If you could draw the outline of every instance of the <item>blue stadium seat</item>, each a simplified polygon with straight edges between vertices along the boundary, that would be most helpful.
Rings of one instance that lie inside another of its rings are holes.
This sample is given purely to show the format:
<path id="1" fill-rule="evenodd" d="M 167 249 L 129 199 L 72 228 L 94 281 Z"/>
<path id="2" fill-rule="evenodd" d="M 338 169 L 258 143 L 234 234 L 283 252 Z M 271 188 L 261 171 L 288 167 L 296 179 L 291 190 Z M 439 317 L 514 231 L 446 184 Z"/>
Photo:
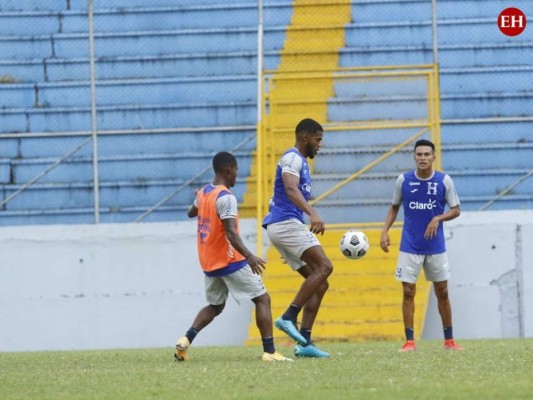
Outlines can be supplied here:
<path id="1" fill-rule="evenodd" d="M 100 106 L 135 104 L 152 105 L 200 103 L 204 102 L 212 104 L 228 102 L 254 101 L 256 97 L 257 80 L 255 76 L 246 75 L 234 76 L 227 75 L 219 77 L 142 79 L 99 81 L 96 85 L 96 101 Z M 46 107 L 77 107 L 90 105 L 90 87 L 89 82 L 72 82 L 70 83 L 45 83 L 37 85 L 39 103 Z M 18 107 L 29 107 L 37 101 L 30 99 L 30 103 Z M 0 101 L 2 98 L 4 85 L 0 87 Z M 34 88 L 29 85 L 28 90 L 30 94 L 34 92 Z M 13 98 L 13 103 L 17 100 Z"/>
<path id="2" fill-rule="evenodd" d="M 96 78 L 100 80 L 134 79 L 139 77 L 158 78 L 172 78 L 204 76 L 248 75 L 257 73 L 256 53 L 252 51 L 246 52 L 233 52 L 173 54 L 163 56 L 150 56 L 108 57 L 96 59 Z M 90 75 L 88 58 L 70 58 L 66 59 L 50 58 L 49 59 L 7 60 L 0 60 L 0 76 L 11 77 L 13 81 L 19 83 L 38 82 L 87 81 Z M 276 69 L 280 61 L 279 54 L 272 51 L 264 55 L 264 62 L 265 68 L 271 70 Z"/>
<path id="3" fill-rule="evenodd" d="M 48 35 L 60 32 L 61 20 L 57 12 L 47 11 L 15 12 L 12 11 L 6 12 L 0 9 L 0 36 L 36 35 Z"/>
<path id="4" fill-rule="evenodd" d="M 45 59 L 54 56 L 52 39 L 49 35 L 37 35 L 35 36 L 6 36 L 0 37 L 0 47 L 2 50 L 2 60 L 14 60 Z M 84 54 L 88 57 L 88 52 Z"/>
<path id="5" fill-rule="evenodd" d="M 193 5 L 211 5 L 222 4 L 220 5 L 228 4 L 228 0 L 150 0 L 149 5 L 152 7 L 170 7 L 180 5 L 188 6 Z M 94 9 L 119 9 L 124 7 L 124 0 L 94 0 Z M 87 9 L 87 0 L 70 0 L 70 5 L 71 9 Z M 133 8 L 142 8 L 147 6 L 147 0 L 128 0 L 128 7 Z"/>
<path id="6" fill-rule="evenodd" d="M 431 15 L 431 2 L 423 0 L 398 0 L 394 1 L 372 0 L 358 0 L 352 2 L 352 14 L 354 22 L 359 23 L 391 22 L 402 21 L 417 21 L 429 19 Z"/>
<path id="7" fill-rule="evenodd" d="M 67 4 L 64 0 L 48 0 L 44 1 L 26 0 L 0 0 L 0 11 L 4 11 L 8 12 L 13 11 L 23 11 L 27 12 L 36 11 L 60 11 L 65 9 Z"/>
<path id="8" fill-rule="evenodd" d="M 475 138 L 483 137 L 485 143 L 491 143 L 495 142 L 500 143 L 529 143 L 533 141 L 531 130 L 531 123 L 524 121 L 507 122 L 503 121 L 499 122 L 482 123 L 473 121 L 466 124 L 455 123 L 444 121 L 441 127 L 442 139 L 444 144 L 471 144 L 475 142 Z"/>
<path id="9" fill-rule="evenodd" d="M 37 103 L 36 89 L 34 84 L 18 84 L 7 83 L 3 84 L 0 84 L 0 105 L 5 108 L 29 108 L 34 107 Z"/>
<path id="10" fill-rule="evenodd" d="M 21 83 L 22 82 L 41 82 L 45 81 L 45 67 L 44 69 L 45 62 L 41 59 L 32 59 L 28 60 L 0 60 L 0 76 L 6 77 L 10 78 L 13 82 Z"/>
<path id="11" fill-rule="evenodd" d="M 246 27 L 242 28 L 189 29 L 188 30 L 150 31 L 99 33 L 95 33 L 95 55 L 99 57 L 140 56 L 178 54 L 204 52 L 219 52 L 222 45 L 227 52 L 246 51 L 255 51 L 257 43 L 257 29 Z M 69 58 L 88 57 L 89 52 L 88 35 L 83 33 L 53 34 L 54 56 L 61 58 Z M 273 50 L 283 43 L 285 33 L 283 29 L 275 28 L 266 28 L 264 44 L 266 51 Z"/>
<path id="12" fill-rule="evenodd" d="M 161 180 L 176 179 L 185 180 L 207 168 L 207 177 L 212 176 L 211 163 L 213 152 L 205 153 L 181 153 L 154 153 L 145 155 L 125 156 L 115 156 L 101 157 L 99 164 L 99 177 L 102 182 L 118 182 L 123 181 L 148 182 L 152 180 Z M 59 165 L 48 174 L 42 177 L 38 182 L 49 183 L 93 182 L 92 157 L 78 157 L 70 158 Z M 45 158 L 36 158 L 32 159 L 17 159 L 11 160 L 11 183 L 22 185 L 36 176 L 46 168 L 54 163 L 57 159 Z M 239 169 L 242 176 L 246 176 L 250 169 L 250 153 L 244 153 L 234 152 L 240 162 Z"/>
<path id="13" fill-rule="evenodd" d="M 136 8 L 121 8 L 97 10 L 94 16 L 94 26 L 95 32 L 128 32 L 160 30 L 186 29 L 225 28 L 236 27 L 257 27 L 257 5 L 253 3 L 230 4 L 226 3 L 225 7 L 204 6 Z M 62 12 L 62 33 L 87 32 L 87 11 Z M 146 6 L 152 6 L 148 2 Z M 238 22 L 235 20 L 238 15 Z M 120 24 L 116 24 L 119 19 Z"/>
<path id="14" fill-rule="evenodd" d="M 256 104 L 254 100 L 245 102 L 228 102 L 217 104 L 195 103 L 140 106 L 135 105 L 123 106 L 111 106 L 99 108 L 97 115 L 97 125 L 100 130 L 155 129 L 176 127 L 176 121 L 180 121 L 180 125 L 187 127 L 201 127 L 254 125 L 256 121 Z M 48 132 L 91 131 L 91 115 L 89 107 L 70 107 L 64 108 L 0 109 L 0 116 L 3 122 L 0 128 L 0 132 Z"/>
<path id="15" fill-rule="evenodd" d="M 94 205 L 94 195 L 91 182 L 84 183 L 80 182 L 70 183 L 47 183 L 35 184 L 10 202 L 5 208 L 7 211 L 38 210 L 89 208 Z M 149 208 L 166 197 L 186 182 L 177 180 L 155 180 L 148 182 L 136 181 L 125 181 L 101 182 L 100 191 L 100 207 L 107 208 L 143 207 Z M 165 204 L 175 206 L 192 204 L 194 200 L 194 190 L 210 182 L 211 172 L 208 177 L 186 186 Z M 232 190 L 241 200 L 245 187 L 245 180 L 238 180 Z M 5 190 L 6 195 L 12 194 L 19 187 L 15 185 L 6 185 Z"/>
<path id="16" fill-rule="evenodd" d="M 100 134 L 98 138 L 98 150 L 99 156 L 107 157 L 112 156 L 128 156 L 183 152 L 184 148 L 193 153 L 199 153 L 214 154 L 215 149 L 232 148 L 242 143 L 241 151 L 252 152 L 255 148 L 255 140 L 247 140 L 255 136 L 255 126 L 245 126 L 239 129 L 235 128 L 225 130 L 219 129 L 190 129 L 176 132 L 172 131 L 157 133 L 138 133 L 113 135 L 107 134 Z M 68 152 L 73 150 L 79 146 L 90 136 L 89 132 L 84 136 L 52 137 L 41 137 L 18 139 L 3 140 L 3 154 L 7 157 L 38 158 L 61 158 Z M 90 157 L 92 153 L 92 144 L 88 143 L 75 153 L 76 157 Z"/>
<path id="17" fill-rule="evenodd" d="M 442 119 L 479 118 L 508 117 L 525 117 L 530 116 L 531 110 L 530 103 L 533 95 L 532 92 L 489 93 L 459 94 L 449 94 L 441 92 L 441 115 Z"/>
<path id="18" fill-rule="evenodd" d="M 130 222 L 198 171 L 209 167 L 214 149 L 229 150 L 254 132 L 256 120 L 257 3 L 222 0 L 112 0 L 95 0 L 96 68 L 99 130 L 162 130 L 152 134 L 103 134 L 99 141 L 102 222 Z M 533 43 L 527 35 L 509 38 L 497 31 L 494 18 L 508 4 L 503 0 L 444 0 L 437 2 L 441 99 L 443 168 L 455 178 L 464 210 L 476 210 L 531 168 L 531 122 L 512 120 L 531 116 L 532 93 L 527 86 L 533 63 Z M 0 182 L 4 198 L 90 136 L 91 127 L 86 0 L 0 0 L 0 74 L 4 83 L 0 85 L 0 132 L 10 135 L 2 139 Z M 360 0 L 352 2 L 352 20 L 345 28 L 345 47 L 340 50 L 340 66 L 428 64 L 433 62 L 430 3 L 426 0 Z M 92 223 L 94 216 L 92 192 L 92 145 L 88 144 L 0 212 L 0 225 L 36 223 Z M 406 119 L 424 119 L 427 113 L 425 82 L 402 82 L 338 83 L 328 103 L 328 122 Z M 326 130 L 324 145 L 315 161 L 314 194 L 328 189 L 422 128 L 351 132 L 335 132 Z M 344 222 L 347 213 L 354 213 L 360 221 L 383 221 L 397 173 L 414 167 L 410 145 L 318 205 L 329 222 Z M 265 2 L 265 69 L 277 68 L 294 5 L 288 0 Z M 185 219 L 185 211 L 193 197 L 188 187 L 150 217 L 149 221 Z M 490 209 L 532 207 L 533 182 L 530 178 Z M 235 190 L 242 201 L 255 145 L 253 139 L 239 150 L 240 178 Z M 44 138 L 15 137 L 16 133 L 75 131 L 81 136 Z M 470 139 L 485 134 L 483 144 Z M 295 51 L 306 58 L 307 46 Z M 208 182 L 210 169 L 199 181 Z M 473 119 L 488 119 L 484 124 Z M 499 123 L 487 123 L 498 117 Z"/>

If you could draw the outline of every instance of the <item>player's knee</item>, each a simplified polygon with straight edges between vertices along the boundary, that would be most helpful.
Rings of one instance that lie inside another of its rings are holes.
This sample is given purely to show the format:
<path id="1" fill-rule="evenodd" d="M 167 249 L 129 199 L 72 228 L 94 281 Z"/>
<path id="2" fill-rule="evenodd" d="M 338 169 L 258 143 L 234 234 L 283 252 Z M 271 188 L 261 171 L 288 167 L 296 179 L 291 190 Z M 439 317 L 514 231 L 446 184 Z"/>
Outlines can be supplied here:
<path id="1" fill-rule="evenodd" d="M 404 299 L 408 299 L 410 300 L 414 298 L 416 293 L 416 287 L 414 286 L 408 285 L 404 285 L 403 288 L 403 295 Z"/>
<path id="2" fill-rule="evenodd" d="M 322 261 L 319 270 L 320 272 L 327 277 L 329 277 L 333 271 L 333 266 L 329 259 L 327 259 Z"/>
<path id="3" fill-rule="evenodd" d="M 436 297 L 440 300 L 448 300 L 448 288 L 446 287 L 442 287 L 444 288 L 439 288 L 435 290 Z"/>
<path id="4" fill-rule="evenodd" d="M 259 305 L 263 305 L 269 307 L 271 306 L 271 298 L 268 292 L 265 293 L 253 299 L 252 300 L 256 306 Z"/>

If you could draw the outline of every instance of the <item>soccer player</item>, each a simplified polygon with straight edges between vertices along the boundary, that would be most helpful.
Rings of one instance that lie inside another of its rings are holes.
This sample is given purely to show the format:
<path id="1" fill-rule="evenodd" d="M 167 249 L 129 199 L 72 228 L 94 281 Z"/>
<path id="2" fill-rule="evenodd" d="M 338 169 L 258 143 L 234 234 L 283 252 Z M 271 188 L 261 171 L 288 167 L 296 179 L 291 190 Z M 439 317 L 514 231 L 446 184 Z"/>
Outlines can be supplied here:
<path id="1" fill-rule="evenodd" d="M 452 180 L 449 175 L 433 169 L 435 145 L 430 141 L 421 139 L 415 143 L 414 152 L 415 170 L 401 174 L 397 179 L 391 206 L 387 214 L 381 235 L 380 246 L 384 252 L 389 252 L 390 239 L 388 231 L 396 219 L 400 206 L 403 205 L 404 213 L 404 221 L 396 272 L 396 279 L 402 282 L 403 290 L 402 309 L 406 341 L 399 351 L 404 352 L 417 350 L 414 339 L 414 319 L 416 283 L 422 267 L 424 270 L 426 279 L 433 282 L 435 294 L 438 301 L 438 309 L 442 320 L 444 335 L 444 349 L 455 350 L 464 350 L 454 340 L 452 326 L 452 313 L 448 293 L 448 280 L 450 276 L 443 229 L 443 222 L 457 218 L 460 214 L 460 202 Z M 446 204 L 450 209 L 445 212 Z"/>
<path id="2" fill-rule="evenodd" d="M 295 128 L 296 144 L 283 154 L 277 165 L 274 186 L 274 194 L 270 201 L 270 209 L 263 221 L 263 227 L 266 228 L 269 239 L 289 266 L 303 277 L 304 281 L 286 312 L 275 321 L 275 326 L 284 332 L 297 342 L 294 353 L 298 357 L 328 358 L 330 354 L 317 348 L 311 340 L 311 332 L 322 300 L 328 288 L 328 277 L 334 268 L 325 253 L 315 234 L 323 234 L 325 230 L 325 223 L 317 212 L 308 202 L 311 195 L 311 180 L 307 158 L 313 159 L 319 150 L 323 137 L 323 128 L 319 123 L 311 119 L 302 119 Z M 303 316 L 300 329 L 298 331 L 296 320 L 303 307 Z M 304 222 L 304 213 L 308 215 L 310 220 L 310 228 Z"/>
<path id="3" fill-rule="evenodd" d="M 197 246 L 200 263 L 205 275 L 205 289 L 208 305 L 200 310 L 186 334 L 177 340 L 175 359 L 179 361 L 188 360 L 188 349 L 198 333 L 223 311 L 229 291 L 239 304 L 248 300 L 254 302 L 256 309 L 256 323 L 261 334 L 264 352 L 262 356 L 262 361 L 293 361 L 276 352 L 274 344 L 271 301 L 260 276 L 265 268 L 265 261 L 248 250 L 240 237 L 237 201 L 229 189 L 235 185 L 238 167 L 235 157 L 227 152 L 220 152 L 213 157 L 213 167 L 215 174 L 213 182 L 198 190 L 194 203 L 189 208 L 187 214 L 190 218 L 197 217 Z"/>

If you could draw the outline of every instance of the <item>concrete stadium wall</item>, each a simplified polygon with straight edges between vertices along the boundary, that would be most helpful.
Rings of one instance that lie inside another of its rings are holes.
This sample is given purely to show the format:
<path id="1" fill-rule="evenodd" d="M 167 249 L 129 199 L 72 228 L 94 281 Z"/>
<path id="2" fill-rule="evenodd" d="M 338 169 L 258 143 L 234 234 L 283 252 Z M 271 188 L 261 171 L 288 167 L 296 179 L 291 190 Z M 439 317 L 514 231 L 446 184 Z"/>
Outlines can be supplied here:
<path id="1" fill-rule="evenodd" d="M 195 221 L 172 223 L 33 226 L 0 228 L 0 351 L 16 351 L 164 347 L 173 348 L 176 339 L 188 329 L 198 310 L 205 305 L 202 273 L 199 268 L 195 248 Z M 447 223 L 448 250 L 452 273 L 450 293 L 454 315 L 454 329 L 456 338 L 488 338 L 533 337 L 533 248 L 533 211 L 464 212 L 458 220 Z M 225 311 L 196 338 L 195 345 L 241 345 L 247 337 L 252 315 L 252 302 L 240 306 L 230 297 Z M 442 338 L 441 325 L 433 295 L 431 294 L 423 337 L 429 339 Z M 240 221 L 244 240 L 251 249 L 255 248 L 256 230 L 255 219 Z"/>
<path id="2" fill-rule="evenodd" d="M 533 210 L 510 210 L 506 211 L 464 212 L 458 219 L 446 223 L 447 247 L 452 276 L 449 282 L 449 290 L 452 307 L 454 331 L 455 337 L 472 339 L 481 338 L 508 338 L 533 337 Z M 442 326 L 434 294 L 431 291 L 423 338 L 439 339 L 443 337 Z"/>
<path id="3" fill-rule="evenodd" d="M 35 226 L 0 228 L 0 351 L 15 351 L 163 347 L 173 348 L 177 338 L 186 332 L 200 308 L 205 305 L 203 276 L 197 260 L 195 236 L 195 220 L 176 223 L 119 224 Z M 231 296 L 225 310 L 214 322 L 198 335 L 194 345 L 243 344 L 252 315 L 252 303 L 239 306 Z M 255 221 L 241 221 L 242 231 L 254 233 L 242 235 L 249 249 L 255 249 Z"/>

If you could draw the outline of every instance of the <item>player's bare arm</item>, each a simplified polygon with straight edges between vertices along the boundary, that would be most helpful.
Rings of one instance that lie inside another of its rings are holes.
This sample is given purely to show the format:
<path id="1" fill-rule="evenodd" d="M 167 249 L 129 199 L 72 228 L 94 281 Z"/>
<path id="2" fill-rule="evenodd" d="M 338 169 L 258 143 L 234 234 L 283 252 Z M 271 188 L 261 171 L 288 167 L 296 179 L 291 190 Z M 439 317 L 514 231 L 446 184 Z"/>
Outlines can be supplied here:
<path id="1" fill-rule="evenodd" d="M 460 206 L 458 205 L 449 210 L 444 214 L 433 217 L 426 229 L 424 236 L 425 239 L 429 240 L 435 237 L 437 234 L 438 227 L 440 222 L 448 221 L 457 218 L 460 214 Z"/>
<path id="2" fill-rule="evenodd" d="M 189 218 L 192 218 L 197 217 L 198 213 L 198 209 L 195 205 L 194 202 L 188 209 L 187 214 Z M 200 189 L 198 188 L 194 190 L 194 193 L 195 197 L 197 196 L 198 192 Z"/>
<path id="3" fill-rule="evenodd" d="M 236 229 L 236 218 L 226 218 L 222 220 L 225 230 L 227 238 L 233 247 L 241 254 L 245 257 L 249 265 L 254 273 L 258 274 L 262 274 L 266 267 L 266 261 L 261 258 L 256 256 L 250 251 L 247 248 L 242 241 L 242 240 Z"/>
<path id="4" fill-rule="evenodd" d="M 380 246 L 383 251 L 387 253 L 389 252 L 390 241 L 390 237 L 388 233 L 390 228 L 396 219 L 400 206 L 398 205 L 391 205 L 391 206 L 388 212 L 385 220 L 384 227 L 381 233 Z"/>
<path id="5" fill-rule="evenodd" d="M 198 216 L 198 208 L 193 204 L 188 208 L 187 215 L 189 218 L 193 218 Z"/>
<path id="6" fill-rule="evenodd" d="M 298 176 L 287 173 L 282 173 L 282 178 L 284 185 L 285 191 L 288 197 L 296 206 L 310 217 L 310 231 L 314 233 L 323 235 L 325 230 L 325 223 L 320 216 L 314 209 L 305 199 L 298 188 L 299 180 Z"/>

